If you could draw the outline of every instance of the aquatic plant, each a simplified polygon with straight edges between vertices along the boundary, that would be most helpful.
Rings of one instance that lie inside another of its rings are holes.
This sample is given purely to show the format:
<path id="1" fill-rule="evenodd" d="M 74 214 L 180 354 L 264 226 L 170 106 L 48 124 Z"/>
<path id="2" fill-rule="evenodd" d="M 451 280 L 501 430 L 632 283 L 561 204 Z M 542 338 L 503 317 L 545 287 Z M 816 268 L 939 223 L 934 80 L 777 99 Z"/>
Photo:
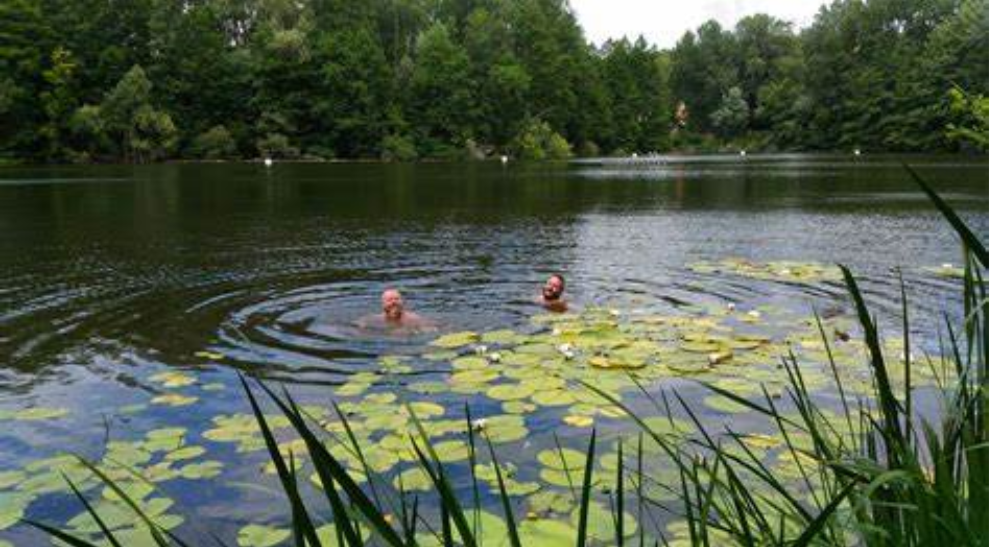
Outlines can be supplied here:
<path id="1" fill-rule="evenodd" d="M 289 392 L 242 380 L 252 414 L 216 417 L 206 439 L 236 444 L 239 451 L 266 450 L 292 516 L 288 529 L 252 523 L 239 531 L 240 546 L 273 546 L 292 539 L 296 545 L 589 545 L 593 544 L 794 545 L 925 545 L 944 540 L 961 545 L 982 545 L 989 539 L 989 428 L 985 419 L 989 355 L 989 304 L 983 275 L 989 263 L 985 246 L 927 184 L 910 172 L 959 234 L 965 248 L 962 325 L 946 324 L 947 338 L 939 356 L 914 357 L 907 301 L 903 290 L 902 342 L 883 338 L 851 271 L 839 269 L 854 306 L 863 342 L 850 342 L 850 326 L 814 317 L 817 341 L 797 335 L 776 369 L 765 372 L 751 355 L 778 345 L 760 333 L 733 330 L 716 318 L 652 317 L 629 321 L 613 310 L 539 318 L 550 332 L 525 336 L 509 331 L 449 334 L 435 341 L 434 361 L 451 363 L 448 381 L 409 385 L 411 392 L 481 392 L 501 404 L 504 414 L 477 418 L 467 406 L 463 420 L 446 419 L 447 408 L 427 401 L 399 401 L 393 393 L 366 393 L 379 379 L 375 373 L 357 374 L 335 394 L 362 400 L 335 404 L 332 411 L 299 405 Z M 70 545 L 187 545 L 173 531 L 182 518 L 168 513 L 171 501 L 154 495 L 152 480 L 128 470 L 161 459 L 160 472 L 197 476 L 217 472 L 217 463 L 198 461 L 203 449 L 187 443 L 181 427 L 150 432 L 141 443 L 117 443 L 102 465 L 70 460 L 64 482 L 82 503 L 86 513 L 64 530 L 31 520 L 27 522 Z M 559 443 L 538 453 L 540 484 L 519 478 L 516 467 L 499 459 L 496 444 L 517 441 L 529 434 L 523 415 L 536 405 L 566 408 L 563 424 L 591 428 L 587 447 L 579 451 Z M 730 427 L 711 427 L 695 404 L 673 389 L 656 394 L 644 383 L 665 374 L 700 379 L 710 392 L 703 405 L 726 416 L 741 412 L 762 417 L 766 431 L 740 433 Z M 640 428 L 637 437 L 617 439 L 615 452 L 604 450 L 595 419 L 631 420 Z M 918 413 L 914 400 L 919 390 L 941 402 L 935 417 Z M 652 404 L 649 417 L 621 395 L 630 385 Z M 164 388 L 189 386 L 188 375 L 171 372 L 154 377 Z M 304 492 L 301 459 L 309 459 L 316 499 Z M 455 466 L 466 466 L 471 485 L 466 495 L 454 483 Z M 104 499 L 92 505 L 80 483 L 104 485 Z M 860 357 L 868 360 L 867 378 L 855 375 L 849 364 Z M 806 364 L 822 356 L 830 379 Z M 747 325 L 762 318 L 742 313 L 731 322 Z M 388 370 L 402 370 L 401 358 L 381 363 Z M 819 389 L 826 379 L 837 395 L 826 398 Z M 267 416 L 261 396 L 281 412 Z M 486 507 L 481 491 L 492 493 L 495 507 Z M 395 468 L 404 469 L 388 482 L 382 476 Z M 24 481 L 26 477 L 0 476 L 0 481 Z M 750 371 L 746 377 L 731 374 L 740 367 Z M 527 512 L 519 509 L 520 496 L 526 496 Z M 454 431 L 457 438 L 436 441 Z"/>

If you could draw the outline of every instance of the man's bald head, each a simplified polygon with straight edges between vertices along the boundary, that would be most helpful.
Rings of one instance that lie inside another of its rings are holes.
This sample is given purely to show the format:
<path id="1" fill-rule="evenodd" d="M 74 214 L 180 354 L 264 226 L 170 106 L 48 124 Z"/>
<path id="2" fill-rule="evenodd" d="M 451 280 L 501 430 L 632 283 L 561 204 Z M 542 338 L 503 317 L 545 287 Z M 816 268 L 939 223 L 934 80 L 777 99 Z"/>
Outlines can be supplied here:
<path id="1" fill-rule="evenodd" d="M 381 296 L 382 306 L 382 311 L 385 319 L 392 321 L 400 321 L 404 314 L 404 302 L 401 293 L 396 289 L 391 288 L 384 291 Z"/>

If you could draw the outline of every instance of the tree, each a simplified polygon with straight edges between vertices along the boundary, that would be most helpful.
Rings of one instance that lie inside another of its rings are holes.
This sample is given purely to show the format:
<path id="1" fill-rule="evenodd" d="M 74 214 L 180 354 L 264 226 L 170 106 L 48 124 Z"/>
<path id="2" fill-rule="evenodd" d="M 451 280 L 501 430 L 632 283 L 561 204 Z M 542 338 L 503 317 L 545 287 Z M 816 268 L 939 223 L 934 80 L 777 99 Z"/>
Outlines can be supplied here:
<path id="1" fill-rule="evenodd" d="M 516 138 L 513 144 L 514 153 L 521 159 L 538 161 L 547 160 L 561 160 L 569 158 L 572 154 L 570 145 L 563 136 L 553 130 L 549 123 L 534 119 L 529 121 L 522 131 Z"/>
<path id="2" fill-rule="evenodd" d="M 212 128 L 196 137 L 192 144 L 191 150 L 197 157 L 211 160 L 228 159 L 234 157 L 237 153 L 237 146 L 235 140 L 227 128 L 221 124 Z"/>
<path id="3" fill-rule="evenodd" d="M 417 41 L 414 71 L 412 75 L 409 106 L 412 110 L 409 115 L 415 129 L 420 136 L 418 140 L 426 154 L 443 153 L 443 145 L 463 145 L 473 135 L 472 124 L 476 117 L 473 83 L 470 74 L 470 61 L 463 48 L 454 43 L 446 27 L 440 23 L 436 23 L 421 35 Z"/>
<path id="4" fill-rule="evenodd" d="M 173 150 L 176 143 L 176 127 L 167 113 L 154 109 L 151 103 L 152 85 L 142 68 L 138 65 L 130 70 L 107 95 L 100 107 L 100 113 L 107 133 L 114 138 L 116 146 L 126 161 L 153 161 L 165 157 Z"/>
<path id="5" fill-rule="evenodd" d="M 64 134 L 68 128 L 69 118 L 77 107 L 78 101 L 75 95 L 76 88 L 74 78 L 77 65 L 71 52 L 60 47 L 51 54 L 50 67 L 41 73 L 45 83 L 45 89 L 40 96 L 41 105 L 47 121 L 38 131 L 46 142 L 45 146 L 44 155 L 48 160 L 59 160 L 67 153 Z"/>
<path id="6" fill-rule="evenodd" d="M 729 139 L 736 137 L 744 131 L 747 125 L 749 116 L 749 108 L 744 98 L 741 88 L 732 86 L 724 96 L 718 109 L 711 114 L 711 121 L 713 126 L 722 137 Z"/>
<path id="7" fill-rule="evenodd" d="M 951 112 L 952 116 L 956 121 L 947 125 L 947 136 L 953 140 L 989 152 L 989 96 L 978 95 L 974 96 L 967 95 L 964 91 L 957 87 L 950 90 Z"/>

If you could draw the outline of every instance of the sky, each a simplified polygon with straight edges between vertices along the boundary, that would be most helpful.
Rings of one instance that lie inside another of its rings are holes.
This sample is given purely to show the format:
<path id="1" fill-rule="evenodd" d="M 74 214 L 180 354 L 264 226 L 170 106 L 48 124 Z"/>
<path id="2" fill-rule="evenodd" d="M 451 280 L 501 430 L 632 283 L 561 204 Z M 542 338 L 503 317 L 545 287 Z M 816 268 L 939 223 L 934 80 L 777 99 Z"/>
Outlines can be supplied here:
<path id="1" fill-rule="evenodd" d="M 648 41 L 663 48 L 672 47 L 687 30 L 694 30 L 708 19 L 715 19 L 729 29 L 741 18 L 756 13 L 766 13 L 794 23 L 800 28 L 809 24 L 824 1 L 820 0 L 569 0 L 574 9 L 589 39 L 598 44 L 610 38 L 645 36 Z"/>

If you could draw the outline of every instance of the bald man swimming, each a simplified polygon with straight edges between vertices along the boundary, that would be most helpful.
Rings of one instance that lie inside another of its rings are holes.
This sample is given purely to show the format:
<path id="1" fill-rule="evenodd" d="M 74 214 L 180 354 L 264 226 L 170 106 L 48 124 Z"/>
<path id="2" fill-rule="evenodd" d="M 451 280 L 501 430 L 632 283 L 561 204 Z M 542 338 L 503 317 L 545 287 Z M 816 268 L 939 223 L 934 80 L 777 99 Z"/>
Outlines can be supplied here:
<path id="1" fill-rule="evenodd" d="M 437 326 L 434 322 L 424 318 L 417 314 L 406 309 L 403 296 L 397 289 L 390 288 L 384 291 L 381 296 L 381 302 L 382 310 L 381 314 L 373 315 L 360 320 L 359 325 L 363 328 L 375 327 L 417 331 L 425 331 L 436 330 Z"/>

